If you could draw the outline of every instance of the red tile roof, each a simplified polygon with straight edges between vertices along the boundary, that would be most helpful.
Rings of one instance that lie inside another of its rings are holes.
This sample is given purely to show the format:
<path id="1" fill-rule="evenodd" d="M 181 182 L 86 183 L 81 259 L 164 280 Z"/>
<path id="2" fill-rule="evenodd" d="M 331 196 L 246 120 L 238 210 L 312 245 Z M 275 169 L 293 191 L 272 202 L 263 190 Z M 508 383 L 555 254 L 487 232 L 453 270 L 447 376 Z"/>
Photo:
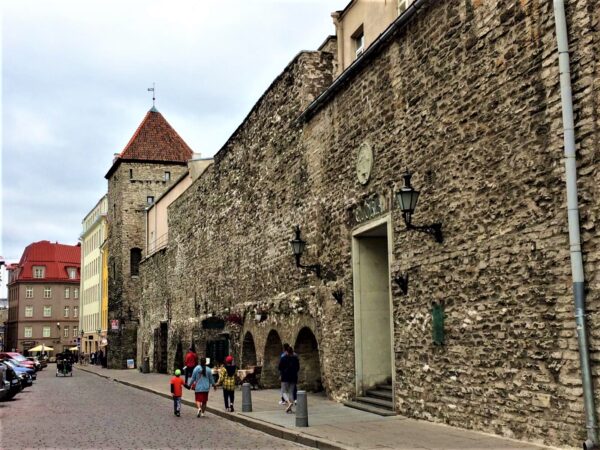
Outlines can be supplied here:
<path id="1" fill-rule="evenodd" d="M 17 270 L 17 276 L 13 278 L 13 282 L 20 281 L 38 281 L 42 282 L 55 281 L 79 283 L 80 277 L 81 246 L 77 245 L 67 245 L 45 241 L 41 241 L 33 243 L 26 247 L 18 265 L 12 264 L 11 270 Z M 45 266 L 45 278 L 33 278 L 33 266 Z M 77 275 L 75 279 L 69 279 L 67 269 L 71 267 L 77 268 Z"/>
<path id="2" fill-rule="evenodd" d="M 130 161 L 143 161 L 154 162 L 185 163 L 192 158 L 193 152 L 191 149 L 160 113 L 153 107 L 147 114 L 124 149 L 115 160 L 110 170 L 104 177 L 108 179 L 117 167 L 123 160 Z"/>

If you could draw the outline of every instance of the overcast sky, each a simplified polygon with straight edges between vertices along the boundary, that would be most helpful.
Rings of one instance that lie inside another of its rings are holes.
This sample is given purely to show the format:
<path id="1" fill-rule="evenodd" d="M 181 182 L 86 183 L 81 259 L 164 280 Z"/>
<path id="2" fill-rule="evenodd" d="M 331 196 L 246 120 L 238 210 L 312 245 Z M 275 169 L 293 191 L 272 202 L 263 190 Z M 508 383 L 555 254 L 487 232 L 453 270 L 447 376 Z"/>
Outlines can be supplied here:
<path id="1" fill-rule="evenodd" d="M 27 244 L 44 239 L 75 245 L 81 230 L 81 220 L 108 189 L 104 175 L 111 166 L 113 154 L 122 150 L 152 104 L 151 95 L 146 89 L 156 83 L 157 108 L 195 152 L 208 158 L 218 151 L 271 82 L 301 49 L 315 50 L 334 29 L 330 13 L 343 8 L 349 0 L 255 0 L 249 1 L 157 0 L 5 0 L 2 4 L 2 216 L 2 246 L 0 253 L 9 262 L 17 262 Z"/>

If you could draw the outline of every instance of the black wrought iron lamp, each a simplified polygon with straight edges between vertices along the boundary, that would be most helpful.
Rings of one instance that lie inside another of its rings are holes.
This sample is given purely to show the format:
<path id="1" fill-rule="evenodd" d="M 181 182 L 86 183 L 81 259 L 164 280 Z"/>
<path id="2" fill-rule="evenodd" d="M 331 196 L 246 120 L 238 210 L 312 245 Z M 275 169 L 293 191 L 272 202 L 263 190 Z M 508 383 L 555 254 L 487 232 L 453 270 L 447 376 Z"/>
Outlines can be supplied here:
<path id="1" fill-rule="evenodd" d="M 314 272 L 319 279 L 321 278 L 321 271 L 322 267 L 318 264 L 310 265 L 301 265 L 301 258 L 306 246 L 306 241 L 302 240 L 301 235 L 300 227 L 296 224 L 295 231 L 295 238 L 289 242 L 291 246 L 293 254 L 294 254 L 296 263 L 296 267 L 306 269 L 310 271 Z"/>
<path id="2" fill-rule="evenodd" d="M 403 216 L 407 230 L 412 230 L 424 232 L 433 236 L 437 243 L 443 243 L 442 227 L 442 223 L 434 223 L 430 225 L 426 225 L 420 226 L 412 224 L 412 215 L 414 212 L 416 207 L 420 192 L 415 190 L 411 185 L 410 181 L 412 176 L 411 172 L 407 172 L 403 175 L 404 181 L 404 186 L 396 194 L 396 201 L 403 214 Z"/>

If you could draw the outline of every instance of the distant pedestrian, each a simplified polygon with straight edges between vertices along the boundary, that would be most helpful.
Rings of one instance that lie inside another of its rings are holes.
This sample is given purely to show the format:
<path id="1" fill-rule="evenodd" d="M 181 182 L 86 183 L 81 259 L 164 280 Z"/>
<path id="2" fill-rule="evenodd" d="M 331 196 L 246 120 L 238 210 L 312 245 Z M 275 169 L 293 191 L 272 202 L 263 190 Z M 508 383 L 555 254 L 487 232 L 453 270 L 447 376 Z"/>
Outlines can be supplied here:
<path id="1" fill-rule="evenodd" d="M 90 356 L 91 365 L 94 365 L 95 363 L 96 356 L 96 352 L 92 352 Z"/>
<path id="2" fill-rule="evenodd" d="M 291 346 L 287 343 L 284 343 L 283 346 L 283 351 L 280 355 L 280 359 L 279 361 L 286 355 L 287 351 L 287 349 Z M 282 405 L 286 403 L 283 395 L 283 384 L 281 385 L 280 396 L 281 397 L 279 403 L 281 405 Z M 280 374 L 280 381 L 281 379 L 281 372 Z"/>
<path id="3" fill-rule="evenodd" d="M 189 348 L 189 349 L 185 357 L 185 363 L 184 361 L 185 367 L 184 366 L 185 374 L 185 383 L 187 386 L 188 378 L 191 378 L 194 369 L 198 364 L 198 357 L 194 350 L 193 346 Z"/>
<path id="4" fill-rule="evenodd" d="M 181 401 L 183 389 L 184 381 L 180 378 L 181 373 L 180 369 L 175 369 L 175 375 L 170 381 L 170 387 L 174 403 L 173 402 L 174 410 L 174 414 L 179 418 L 181 411 Z"/>
<path id="5" fill-rule="evenodd" d="M 195 392 L 195 397 L 196 405 L 198 409 L 197 413 L 197 417 L 204 417 L 208 398 L 209 391 L 211 386 L 216 390 L 212 370 L 206 366 L 206 358 L 200 358 L 200 364 L 194 368 L 191 380 L 191 387 Z"/>
<path id="6" fill-rule="evenodd" d="M 293 397 L 294 390 L 298 380 L 298 373 L 300 368 L 298 356 L 294 352 L 292 348 L 288 347 L 285 355 L 280 359 L 279 368 L 281 375 L 281 381 L 283 396 L 287 406 L 285 412 L 289 413 L 293 412 L 292 408 L 294 404 Z"/>
<path id="7" fill-rule="evenodd" d="M 233 357 L 230 355 L 225 358 L 225 365 L 219 370 L 219 377 L 217 385 L 221 385 L 223 388 L 223 394 L 225 407 L 225 411 L 234 412 L 234 402 L 236 382 L 237 367 L 233 363 Z"/>

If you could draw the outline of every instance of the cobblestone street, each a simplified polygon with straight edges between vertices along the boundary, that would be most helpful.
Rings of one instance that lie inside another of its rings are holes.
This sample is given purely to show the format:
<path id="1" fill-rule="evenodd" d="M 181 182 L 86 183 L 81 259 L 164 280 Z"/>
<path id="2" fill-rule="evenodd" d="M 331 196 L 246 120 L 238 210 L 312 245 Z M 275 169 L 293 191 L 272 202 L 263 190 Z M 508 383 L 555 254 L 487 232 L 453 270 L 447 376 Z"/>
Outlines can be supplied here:
<path id="1" fill-rule="evenodd" d="M 170 400 L 116 383 L 76 369 L 72 377 L 56 377 L 54 364 L 38 373 L 38 380 L 33 387 L 27 388 L 12 401 L 0 402 L 0 449 L 39 448 L 171 448 L 175 449 L 190 448 L 306 448 L 287 441 L 281 440 L 210 414 L 203 418 L 196 418 L 196 409 L 183 405 L 181 418 L 174 417 Z M 221 392 L 211 392 L 209 402 L 221 402 Z"/>

